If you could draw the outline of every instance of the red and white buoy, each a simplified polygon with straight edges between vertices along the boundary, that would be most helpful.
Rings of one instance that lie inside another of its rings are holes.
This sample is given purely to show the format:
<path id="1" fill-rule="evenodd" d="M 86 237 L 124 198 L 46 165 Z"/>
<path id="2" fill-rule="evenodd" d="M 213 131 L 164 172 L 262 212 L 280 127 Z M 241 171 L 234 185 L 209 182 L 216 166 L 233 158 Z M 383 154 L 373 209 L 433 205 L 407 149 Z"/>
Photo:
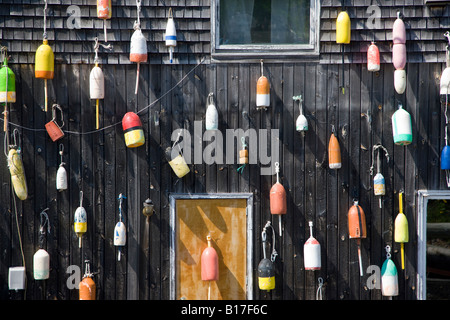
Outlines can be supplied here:
<path id="1" fill-rule="evenodd" d="M 376 72 L 380 70 L 380 55 L 378 47 L 375 44 L 375 42 L 372 42 L 368 49 L 367 54 L 367 67 L 368 71 L 375 72 Z"/>
<path id="2" fill-rule="evenodd" d="M 257 81 L 256 96 L 256 103 L 257 109 L 265 109 L 270 106 L 270 85 L 268 80 L 266 76 L 264 76 L 263 71 L 263 60 L 261 60 L 261 75 L 258 79 Z"/>
<path id="3" fill-rule="evenodd" d="M 97 17 L 104 20 L 104 39 L 106 43 L 107 41 L 106 20 L 111 19 L 112 13 L 112 7 L 111 0 L 97 0 Z"/>
<path id="4" fill-rule="evenodd" d="M 304 247 L 304 260 L 305 270 L 320 270 L 321 266 L 321 255 L 320 251 L 321 251 L 320 243 L 313 236 L 312 228 L 313 226 L 313 222 L 309 220 L 310 234 L 309 239 L 305 242 Z"/>
<path id="5" fill-rule="evenodd" d="M 140 10 L 140 1 L 137 1 L 137 21 L 135 21 L 133 29 L 135 30 L 131 38 L 130 53 L 129 58 L 131 62 L 137 62 L 137 70 L 136 81 L 135 94 L 137 94 L 139 83 L 140 63 L 147 62 L 148 53 L 147 52 L 147 41 L 143 34 L 141 30 L 140 23 L 140 16 L 139 18 Z"/>

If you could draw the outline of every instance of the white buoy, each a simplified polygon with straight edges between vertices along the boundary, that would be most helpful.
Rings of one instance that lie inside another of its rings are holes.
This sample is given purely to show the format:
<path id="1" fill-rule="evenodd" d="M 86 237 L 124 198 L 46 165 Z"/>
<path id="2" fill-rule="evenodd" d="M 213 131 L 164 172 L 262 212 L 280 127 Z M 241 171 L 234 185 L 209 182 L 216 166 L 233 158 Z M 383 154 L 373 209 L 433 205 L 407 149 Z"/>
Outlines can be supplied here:
<path id="1" fill-rule="evenodd" d="M 174 47 L 176 47 L 177 43 L 177 37 L 175 25 L 172 13 L 172 8 L 170 8 L 169 11 L 169 15 L 165 32 L 165 45 L 169 47 L 170 63 L 174 62 L 173 61 L 173 55 Z"/>
<path id="2" fill-rule="evenodd" d="M 123 220 L 122 215 L 122 201 L 127 197 L 124 197 L 121 192 L 118 199 L 119 201 L 119 221 L 116 225 L 114 231 L 114 246 L 118 246 L 118 261 L 120 261 L 122 247 L 125 246 L 126 242 L 126 228 L 123 222 L 121 221 Z"/>
<path id="3" fill-rule="evenodd" d="M 205 129 L 208 130 L 218 130 L 218 114 L 217 109 L 214 103 L 213 94 L 214 93 L 210 93 L 208 96 L 207 101 L 207 106 L 205 118 Z"/>
<path id="4" fill-rule="evenodd" d="M 57 171 L 56 182 L 56 188 L 58 191 L 62 191 L 67 189 L 68 187 L 67 174 L 66 170 L 64 166 L 65 164 L 63 161 L 63 151 L 64 147 L 61 143 L 60 145 L 60 149 L 59 153 L 61 157 L 61 161 L 59 167 Z"/>

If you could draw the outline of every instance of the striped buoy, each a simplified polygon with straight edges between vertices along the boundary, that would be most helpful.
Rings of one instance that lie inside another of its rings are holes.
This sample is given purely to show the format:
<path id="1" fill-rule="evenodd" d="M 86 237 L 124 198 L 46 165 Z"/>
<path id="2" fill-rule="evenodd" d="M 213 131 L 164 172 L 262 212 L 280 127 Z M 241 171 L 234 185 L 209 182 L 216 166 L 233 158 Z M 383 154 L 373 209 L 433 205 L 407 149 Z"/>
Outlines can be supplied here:
<path id="1" fill-rule="evenodd" d="M 263 71 L 263 60 L 261 60 L 261 76 L 258 78 L 256 88 L 256 103 L 257 109 L 265 109 L 270 106 L 270 85 L 268 79 L 264 76 Z"/>
<path id="2" fill-rule="evenodd" d="M 320 251 L 321 251 L 320 243 L 313 236 L 312 228 L 313 226 L 313 222 L 309 221 L 310 232 L 310 236 L 304 245 L 304 260 L 305 270 L 321 270 L 321 255 Z"/>
<path id="3" fill-rule="evenodd" d="M 398 273 L 395 264 L 391 259 L 390 246 L 386 246 L 386 259 L 383 264 L 381 270 L 381 291 L 383 296 L 397 296 L 399 292 L 398 283 Z"/>
<path id="4" fill-rule="evenodd" d="M 173 51 L 177 44 L 177 37 L 175 25 L 172 13 L 172 8 L 169 8 L 169 15 L 166 27 L 165 34 L 164 39 L 165 37 L 165 43 L 168 48 L 169 46 L 169 55 L 170 63 L 174 62 L 173 61 Z"/>

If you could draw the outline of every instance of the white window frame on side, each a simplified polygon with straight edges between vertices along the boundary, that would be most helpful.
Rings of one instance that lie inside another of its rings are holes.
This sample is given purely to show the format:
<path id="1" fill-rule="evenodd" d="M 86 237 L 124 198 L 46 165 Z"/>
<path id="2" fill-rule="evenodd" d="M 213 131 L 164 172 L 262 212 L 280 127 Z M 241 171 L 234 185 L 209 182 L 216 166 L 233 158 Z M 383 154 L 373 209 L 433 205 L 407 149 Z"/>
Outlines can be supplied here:
<path id="1" fill-rule="evenodd" d="M 310 0 L 310 39 L 309 44 L 295 44 L 287 45 L 269 44 L 265 45 L 255 44 L 221 45 L 219 43 L 220 24 L 219 15 L 220 1 L 227 1 L 225 0 L 211 0 L 211 51 L 212 59 L 218 60 L 227 59 L 258 59 L 262 58 L 269 59 L 273 58 L 276 59 L 306 58 L 310 57 L 314 58 L 319 56 L 320 28 L 320 0 Z"/>

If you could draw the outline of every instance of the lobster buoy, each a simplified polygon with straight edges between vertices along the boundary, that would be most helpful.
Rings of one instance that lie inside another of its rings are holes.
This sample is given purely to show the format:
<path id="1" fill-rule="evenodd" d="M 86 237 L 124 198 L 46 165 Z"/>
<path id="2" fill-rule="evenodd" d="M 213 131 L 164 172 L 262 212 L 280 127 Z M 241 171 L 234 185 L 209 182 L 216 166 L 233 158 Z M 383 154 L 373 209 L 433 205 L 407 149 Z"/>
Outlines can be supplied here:
<path id="1" fill-rule="evenodd" d="M 377 196 L 382 196 L 386 194 L 385 181 L 385 179 L 383 175 L 379 172 L 375 175 L 375 176 L 373 180 L 374 182 L 374 195 Z"/>
<path id="2" fill-rule="evenodd" d="M 137 70 L 136 81 L 135 94 L 137 94 L 139 82 L 140 63 L 147 62 L 148 53 L 147 52 L 147 41 L 142 32 L 139 26 L 135 26 L 135 30 L 131 38 L 130 53 L 129 58 L 131 62 L 137 62 Z"/>
<path id="3" fill-rule="evenodd" d="M 127 147 L 132 148 L 139 147 L 145 143 L 145 138 L 143 130 L 141 121 L 138 115 L 133 112 L 127 112 L 124 116 L 122 120 L 122 125 L 124 133 L 125 141 Z"/>
<path id="4" fill-rule="evenodd" d="M 94 66 L 90 73 L 90 99 L 96 100 L 96 129 L 100 128 L 99 127 L 99 99 L 104 99 L 105 92 L 104 81 L 104 75 L 102 69 L 99 67 L 97 61 Z"/>
<path id="5" fill-rule="evenodd" d="M 381 291 L 383 296 L 397 296 L 399 291 L 398 284 L 398 274 L 397 269 L 394 262 L 391 259 L 390 248 L 388 245 L 386 248 L 387 253 L 387 257 L 382 266 L 381 271 Z"/>
<path id="6" fill-rule="evenodd" d="M 275 269 L 274 262 L 277 254 L 274 247 L 275 243 L 275 232 L 269 220 L 264 227 L 261 235 L 262 239 L 263 251 L 263 258 L 258 265 L 258 281 L 259 289 L 269 291 L 275 289 Z M 271 257 L 267 259 L 267 247 L 268 245 L 266 229 L 270 227 L 272 230 L 273 236 L 273 245 Z"/>
<path id="7" fill-rule="evenodd" d="M 96 300 L 96 285 L 93 279 L 93 273 L 90 272 L 90 267 L 89 262 L 90 261 L 86 260 L 86 266 L 85 273 L 82 280 L 79 284 L 79 300 Z"/>
<path id="8" fill-rule="evenodd" d="M 403 69 L 398 69 L 394 71 L 394 86 L 395 90 L 398 94 L 402 94 L 405 92 L 406 88 L 406 71 Z"/>
<path id="9" fill-rule="evenodd" d="M 66 190 L 68 186 L 67 179 L 67 173 L 63 163 L 61 163 L 57 171 L 56 186 L 57 190 L 60 191 Z"/>
<path id="10" fill-rule="evenodd" d="M 174 62 L 173 61 L 173 55 L 174 47 L 176 47 L 177 43 L 177 37 L 175 25 L 172 13 L 172 8 L 170 8 L 169 11 L 169 15 L 166 27 L 165 34 L 165 44 L 169 49 L 169 55 L 170 63 Z"/>
<path id="11" fill-rule="evenodd" d="M 256 86 L 256 103 L 257 109 L 265 109 L 270 106 L 270 84 L 267 77 L 263 75 L 263 62 L 261 59 L 261 76 L 258 78 Z"/>
<path id="12" fill-rule="evenodd" d="M 321 270 L 321 250 L 320 243 L 313 236 L 312 228 L 313 226 L 313 222 L 309 220 L 310 234 L 309 239 L 305 242 L 304 247 L 304 260 L 305 270 Z"/>
<path id="13" fill-rule="evenodd" d="M 397 15 L 397 19 L 394 21 L 392 34 L 393 38 L 393 44 L 405 44 L 406 42 L 406 29 L 405 25 L 403 21 L 400 17 L 400 13 L 398 11 Z"/>
<path id="14" fill-rule="evenodd" d="M 303 110 L 302 103 L 303 102 L 302 95 L 298 95 L 300 96 L 294 96 L 293 99 L 295 101 L 299 101 L 299 116 L 297 117 L 296 124 L 296 131 L 300 132 L 304 132 L 308 130 L 308 122 L 306 118 L 303 114 Z"/>
<path id="15" fill-rule="evenodd" d="M 207 240 L 207 248 L 204 249 L 201 255 L 201 279 L 204 281 L 209 281 L 208 296 L 208 300 L 210 300 L 211 286 L 211 281 L 215 281 L 219 280 L 219 262 L 218 255 L 216 251 L 212 246 L 211 241 L 211 236 L 208 234 L 206 238 Z"/>
<path id="16" fill-rule="evenodd" d="M 401 244 L 401 256 L 402 270 L 404 270 L 404 243 L 407 243 L 409 240 L 409 235 L 408 222 L 406 216 L 403 212 L 403 201 L 402 199 L 403 193 L 399 192 L 399 212 L 395 220 L 394 241 Z"/>
<path id="17" fill-rule="evenodd" d="M 330 137 L 328 148 L 328 156 L 329 168 L 332 169 L 337 169 L 341 168 L 342 164 L 341 161 L 341 157 L 340 146 L 336 136 L 333 129 L 333 132 Z"/>
<path id="18" fill-rule="evenodd" d="M 407 111 L 403 109 L 401 104 L 399 104 L 399 108 L 392 116 L 393 138 L 395 144 L 404 146 L 409 145 L 412 141 L 412 129 L 411 116 Z"/>
<path id="19" fill-rule="evenodd" d="M 386 185 L 384 176 L 381 174 L 380 169 L 381 171 L 381 166 L 380 151 L 379 151 L 376 158 L 377 160 L 377 172 L 375 176 L 374 175 L 373 183 L 374 195 L 380 197 L 379 200 L 379 207 L 382 208 L 382 203 L 381 196 L 384 196 L 386 193 Z M 385 155 L 387 159 L 387 162 L 389 162 L 389 156 L 388 152 L 386 148 L 380 144 L 377 144 L 373 146 L 372 155 L 372 161 L 375 161 L 375 151 L 381 148 L 385 151 Z M 373 175 L 373 167 L 374 169 L 373 163 L 370 169 L 370 174 Z"/>
<path id="20" fill-rule="evenodd" d="M 447 99 L 449 104 L 450 100 L 446 96 L 450 94 L 450 67 L 446 67 L 443 72 L 440 79 L 440 90 L 441 102 L 446 102 Z"/>
<path id="21" fill-rule="evenodd" d="M 270 194 L 270 211 L 272 215 L 278 215 L 279 219 L 279 232 L 281 237 L 282 231 L 281 216 L 287 214 L 287 206 L 286 193 L 285 189 L 279 180 L 279 164 L 277 161 L 275 164 L 275 169 L 277 176 L 277 180 L 275 184 L 271 187 Z"/>
<path id="22" fill-rule="evenodd" d="M 393 45 L 392 54 L 392 59 L 394 67 L 397 70 L 401 70 L 405 68 L 406 64 L 406 45 L 404 44 L 395 44 Z"/>
<path id="23" fill-rule="evenodd" d="M 15 75 L 14 72 L 8 67 L 7 62 L 7 58 L 5 57 L 2 68 L 0 70 L 0 103 L 16 103 Z"/>
<path id="24" fill-rule="evenodd" d="M 83 193 L 84 192 L 80 191 L 80 204 L 78 208 L 76 210 L 74 216 L 74 230 L 76 234 L 79 239 L 79 248 L 83 247 L 82 246 L 82 237 L 85 232 L 86 234 L 87 228 L 87 213 L 85 209 L 82 205 L 83 197 Z"/>
<path id="25" fill-rule="evenodd" d="M 39 46 L 35 54 L 35 77 L 40 79 L 44 79 L 44 94 L 45 98 L 44 103 L 44 110 L 47 111 L 48 100 L 47 85 L 47 79 L 54 79 L 54 54 L 51 48 L 48 44 L 48 40 L 43 38 L 43 43 Z"/>
<path id="26" fill-rule="evenodd" d="M 342 44 L 346 44 L 350 43 L 351 33 L 351 23 L 350 18 L 347 12 L 345 11 L 341 11 L 338 16 L 336 22 L 336 43 Z"/>
<path id="27" fill-rule="evenodd" d="M 123 222 L 122 221 L 122 202 L 125 197 L 121 193 L 119 196 L 119 221 L 116 225 L 114 231 L 114 246 L 120 247 L 118 249 L 118 261 L 120 261 L 121 255 L 121 247 L 125 246 L 126 242 L 126 228 Z"/>
<path id="28" fill-rule="evenodd" d="M 168 147 L 165 152 L 167 161 L 178 178 L 182 178 L 183 177 L 190 172 L 189 166 L 187 164 L 182 154 L 174 151 L 171 147 Z"/>
<path id="29" fill-rule="evenodd" d="M 368 49 L 367 54 L 367 67 L 368 71 L 375 72 L 379 71 L 380 69 L 380 55 L 378 47 L 376 46 L 374 42 L 372 42 Z"/>
<path id="30" fill-rule="evenodd" d="M 104 20 L 104 39 L 106 43 L 107 41 L 106 20 L 111 18 L 112 14 L 112 9 L 111 0 L 97 0 L 97 17 Z"/>
<path id="31" fill-rule="evenodd" d="M 35 280 L 44 280 L 49 278 L 50 262 L 50 257 L 48 253 L 45 249 L 41 248 L 36 251 L 36 252 L 33 256 L 33 275 Z"/>
<path id="32" fill-rule="evenodd" d="M 207 100 L 207 106 L 205 118 L 205 129 L 208 130 L 218 130 L 218 114 L 217 109 L 214 103 L 213 97 L 213 93 L 209 93 Z"/>
<path id="33" fill-rule="evenodd" d="M 445 145 L 441 153 L 441 169 L 444 170 L 450 170 L 450 146 L 446 145 Z"/>
<path id="34" fill-rule="evenodd" d="M 15 75 L 12 70 L 8 67 L 7 63 L 8 57 L 5 48 L 5 57 L 3 62 L 3 66 L 0 70 L 0 103 L 4 103 L 4 132 L 6 132 L 8 127 L 8 103 L 12 103 L 16 102 L 15 79 Z"/>
<path id="35" fill-rule="evenodd" d="M 28 196 L 27 189 L 27 185 L 26 181 L 24 168 L 21 155 L 21 150 L 18 148 L 11 148 L 8 153 L 7 160 L 9 170 L 11 175 L 11 179 L 14 191 L 17 197 L 21 200 L 26 200 Z"/>
<path id="36" fill-rule="evenodd" d="M 49 278 L 50 266 L 50 257 L 48 253 L 44 248 L 44 241 L 46 232 L 45 231 L 45 224 L 47 224 L 47 229 L 50 233 L 50 227 L 49 220 L 48 216 L 46 212 L 49 208 L 43 210 L 40 214 L 40 219 L 41 221 L 39 231 L 39 248 L 33 256 L 33 275 L 35 280 L 44 280 Z"/>
<path id="37" fill-rule="evenodd" d="M 354 200 L 354 203 L 348 212 L 348 217 L 349 239 L 357 239 L 358 252 L 360 271 L 360 275 L 363 276 L 363 271 L 361 253 L 361 239 L 362 239 L 367 237 L 366 222 L 365 216 L 364 212 L 362 208 L 358 203 L 358 201 Z"/>

